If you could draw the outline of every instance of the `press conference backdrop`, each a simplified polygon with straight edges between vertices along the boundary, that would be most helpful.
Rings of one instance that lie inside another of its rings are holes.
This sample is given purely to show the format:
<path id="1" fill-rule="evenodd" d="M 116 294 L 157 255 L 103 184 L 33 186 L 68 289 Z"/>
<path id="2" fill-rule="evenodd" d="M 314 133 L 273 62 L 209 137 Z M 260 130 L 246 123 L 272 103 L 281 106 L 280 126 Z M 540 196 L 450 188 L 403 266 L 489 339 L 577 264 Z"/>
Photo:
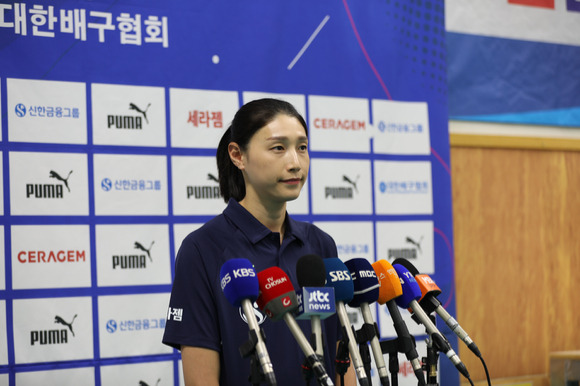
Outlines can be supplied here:
<path id="1" fill-rule="evenodd" d="M 340 258 L 366 257 L 369 261 L 406 257 L 422 272 L 432 274 L 443 291 L 442 302 L 454 315 L 453 250 L 447 119 L 446 61 L 443 1 L 264 1 L 99 1 L 41 1 L 0 2 L 1 201 L 3 247 L 0 251 L 0 342 L 0 385 L 53 384 L 116 385 L 121 384 L 182 385 L 180 353 L 160 344 L 165 321 L 181 315 L 167 309 L 177 249 L 184 236 L 221 212 L 225 206 L 218 192 L 215 146 L 238 108 L 245 102 L 268 95 L 288 100 L 306 117 L 310 132 L 311 172 L 302 195 L 287 208 L 296 219 L 315 223 L 335 238 Z M 386 306 L 372 309 L 384 340 L 396 337 Z M 440 383 L 457 386 L 460 377 L 448 360 L 440 361 Z M 411 333 L 415 334 L 420 355 L 426 355 L 423 330 L 403 311 Z M 409 363 L 400 355 L 400 385 L 417 384 Z M 362 318 L 351 309 L 352 320 L 359 326 Z M 448 329 L 442 328 L 457 350 L 456 341 Z"/>

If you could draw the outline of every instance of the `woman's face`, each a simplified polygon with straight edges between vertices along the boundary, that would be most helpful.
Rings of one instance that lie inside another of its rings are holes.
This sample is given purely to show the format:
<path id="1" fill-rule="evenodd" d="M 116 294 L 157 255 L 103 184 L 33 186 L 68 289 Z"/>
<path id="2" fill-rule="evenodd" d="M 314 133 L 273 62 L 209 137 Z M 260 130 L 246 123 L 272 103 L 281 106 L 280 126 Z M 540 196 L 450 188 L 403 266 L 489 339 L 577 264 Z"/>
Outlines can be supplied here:
<path id="1" fill-rule="evenodd" d="M 307 178 L 309 169 L 308 140 L 305 130 L 296 118 L 283 114 L 279 114 L 269 123 L 254 134 L 241 158 L 246 188 L 246 196 L 244 200 L 249 198 L 261 200 L 264 204 L 273 203 L 280 203 L 296 199 Z"/>

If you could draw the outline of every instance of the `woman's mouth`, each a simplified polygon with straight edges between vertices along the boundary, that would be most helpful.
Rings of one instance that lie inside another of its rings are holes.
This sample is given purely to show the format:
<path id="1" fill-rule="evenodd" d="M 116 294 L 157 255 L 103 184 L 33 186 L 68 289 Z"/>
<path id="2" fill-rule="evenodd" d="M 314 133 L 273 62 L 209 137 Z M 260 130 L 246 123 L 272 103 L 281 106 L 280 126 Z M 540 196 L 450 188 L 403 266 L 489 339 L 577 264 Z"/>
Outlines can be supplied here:
<path id="1" fill-rule="evenodd" d="M 301 180 L 300 178 L 293 178 L 289 179 L 281 180 L 281 182 L 287 184 L 292 185 L 296 185 L 300 184 Z"/>

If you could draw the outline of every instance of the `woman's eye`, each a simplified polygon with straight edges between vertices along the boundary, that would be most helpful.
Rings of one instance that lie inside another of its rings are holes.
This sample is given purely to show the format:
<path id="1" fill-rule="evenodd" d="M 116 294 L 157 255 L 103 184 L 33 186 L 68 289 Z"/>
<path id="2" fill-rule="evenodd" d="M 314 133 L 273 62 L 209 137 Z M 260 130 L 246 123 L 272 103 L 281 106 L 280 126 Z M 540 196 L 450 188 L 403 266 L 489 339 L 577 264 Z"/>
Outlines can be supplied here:
<path id="1" fill-rule="evenodd" d="M 284 150 L 283 146 L 279 145 L 277 146 L 275 146 L 271 149 L 279 151 Z"/>
<path id="2" fill-rule="evenodd" d="M 307 145 L 302 145 L 298 148 L 302 151 L 307 151 Z"/>

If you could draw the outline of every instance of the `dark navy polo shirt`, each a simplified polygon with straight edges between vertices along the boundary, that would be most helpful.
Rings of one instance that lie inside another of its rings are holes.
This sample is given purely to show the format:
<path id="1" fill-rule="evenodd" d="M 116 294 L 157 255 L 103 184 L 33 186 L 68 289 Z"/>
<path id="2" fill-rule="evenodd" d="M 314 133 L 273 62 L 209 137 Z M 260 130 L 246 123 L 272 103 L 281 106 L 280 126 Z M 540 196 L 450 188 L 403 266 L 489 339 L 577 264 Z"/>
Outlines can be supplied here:
<path id="1" fill-rule="evenodd" d="M 239 347 L 248 340 L 248 326 L 241 316 L 243 312 L 229 303 L 222 292 L 220 282 L 220 269 L 224 262 L 233 258 L 245 258 L 253 262 L 256 273 L 273 266 L 281 267 L 290 278 L 295 289 L 299 289 L 296 274 L 296 264 L 299 258 L 307 254 L 316 254 L 324 258 L 337 257 L 336 244 L 330 236 L 312 224 L 296 221 L 287 215 L 285 237 L 280 245 L 280 235 L 269 230 L 235 200 L 230 201 L 224 212 L 187 236 L 183 241 L 176 258 L 175 276 L 169 306 L 168 318 L 162 342 L 179 349 L 181 345 L 212 349 L 220 352 L 220 385 L 247 385 L 250 372 L 250 358 L 240 358 Z M 284 321 L 273 321 L 257 310 L 260 327 L 266 334 L 266 346 L 272 362 L 278 385 L 296 386 L 304 383 L 301 371 L 304 355 Z M 323 321 L 325 368 L 332 380 L 335 376 L 334 365 L 336 343 L 339 338 L 338 318 L 334 315 Z M 306 338 L 310 341 L 311 330 L 309 321 L 298 321 Z M 315 377 L 310 381 L 317 384 Z"/>

